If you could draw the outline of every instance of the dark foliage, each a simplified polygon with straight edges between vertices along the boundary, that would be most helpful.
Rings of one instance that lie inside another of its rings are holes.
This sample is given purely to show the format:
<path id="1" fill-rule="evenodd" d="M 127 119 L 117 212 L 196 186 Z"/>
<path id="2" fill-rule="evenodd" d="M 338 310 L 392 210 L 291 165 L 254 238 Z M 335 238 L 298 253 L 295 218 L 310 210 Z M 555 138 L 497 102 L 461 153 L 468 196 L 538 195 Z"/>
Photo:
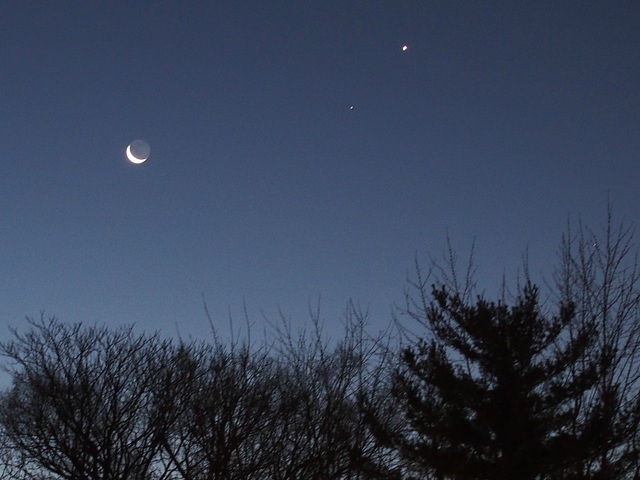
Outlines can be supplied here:
<path id="1" fill-rule="evenodd" d="M 528 283 L 511 308 L 503 302 L 490 302 L 480 298 L 473 304 L 463 301 L 459 294 L 449 292 L 445 287 L 433 288 L 430 302 L 422 289 L 420 293 L 419 309 L 410 311 L 411 315 L 429 327 L 430 337 L 418 339 L 416 345 L 403 349 L 400 366 L 395 377 L 393 392 L 410 427 L 405 433 L 393 439 L 402 457 L 433 478 L 470 479 L 526 479 L 562 478 L 575 468 L 583 454 L 581 433 L 573 428 L 578 412 L 573 408 L 575 399 L 592 387 L 596 379 L 594 366 L 584 360 L 593 335 L 593 328 L 589 325 L 570 338 L 567 330 L 575 318 L 572 304 L 562 304 L 556 317 L 548 318 L 540 312 L 537 288 Z"/>

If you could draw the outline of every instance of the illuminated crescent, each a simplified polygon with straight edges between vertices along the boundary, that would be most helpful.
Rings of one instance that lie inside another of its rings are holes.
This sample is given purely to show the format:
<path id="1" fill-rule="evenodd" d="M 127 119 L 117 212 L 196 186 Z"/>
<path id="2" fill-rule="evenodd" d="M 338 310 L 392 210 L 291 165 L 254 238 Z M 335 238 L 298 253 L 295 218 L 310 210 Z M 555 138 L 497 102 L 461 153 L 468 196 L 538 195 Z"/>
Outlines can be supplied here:
<path id="1" fill-rule="evenodd" d="M 146 158 L 138 158 L 132 154 L 131 149 L 131 145 L 129 145 L 126 150 L 126 155 L 128 159 L 128 160 L 135 164 L 140 164 L 146 161 L 148 159 Z"/>

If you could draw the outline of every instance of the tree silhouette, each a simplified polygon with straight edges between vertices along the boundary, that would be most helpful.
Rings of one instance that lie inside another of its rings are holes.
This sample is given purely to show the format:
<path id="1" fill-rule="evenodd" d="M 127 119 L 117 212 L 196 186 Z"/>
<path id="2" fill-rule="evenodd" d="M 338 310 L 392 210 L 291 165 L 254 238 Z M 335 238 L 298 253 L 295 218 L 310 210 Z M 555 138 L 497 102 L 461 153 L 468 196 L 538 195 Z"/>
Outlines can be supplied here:
<path id="1" fill-rule="evenodd" d="M 367 478 L 394 479 L 399 477 L 389 459 L 394 457 L 394 453 L 376 441 L 365 419 L 366 412 L 362 405 L 366 404 L 382 419 L 387 420 L 392 413 L 389 407 L 390 397 L 384 395 L 383 389 L 386 384 L 384 355 L 387 351 L 382 336 L 368 336 L 365 329 L 369 317 L 350 303 L 346 312 L 344 336 L 333 343 L 323 336 L 319 310 L 311 314 L 313 328 L 294 335 L 286 321 L 279 327 L 276 345 L 280 375 L 277 388 L 279 403 L 277 415 L 278 450 L 268 478 L 279 479 L 362 479 Z"/>
<path id="2" fill-rule="evenodd" d="M 186 480 L 221 480 L 265 478 L 264 473 L 272 461 L 273 443 L 273 411 L 276 405 L 273 362 L 264 351 L 253 351 L 247 346 L 234 346 L 229 349 L 218 343 L 212 346 L 202 345 L 192 345 L 184 349 L 181 360 L 173 366 L 173 374 L 176 379 L 173 404 L 178 414 L 163 440 L 163 449 L 161 457 L 168 468 L 174 472 L 174 477 Z"/>
<path id="3" fill-rule="evenodd" d="M 633 229 L 622 221 L 616 224 L 613 218 L 612 208 L 609 204 L 606 222 L 601 231 L 594 231 L 580 224 L 574 232 L 570 223 L 562 239 L 559 266 L 555 273 L 555 292 L 561 301 L 574 303 L 576 311 L 576 330 L 587 324 L 595 326 L 594 341 L 588 358 L 597 365 L 598 380 L 593 389 L 586 391 L 575 403 L 582 413 L 584 440 L 592 455 L 584 461 L 581 471 L 585 478 L 612 480 L 631 475 L 640 478 L 640 268 Z"/>
<path id="4" fill-rule="evenodd" d="M 334 341 L 324 335 L 319 310 L 310 313 L 312 328 L 293 333 L 290 323 L 282 319 L 262 342 L 221 342 L 213 330 L 213 342 L 176 342 L 134 332 L 133 327 L 111 328 L 65 324 L 55 319 L 28 320 L 29 332 L 13 331 L 13 340 L 0 345 L 13 384 L 0 393 L 0 477 L 18 480 L 314 480 L 335 479 L 612 480 L 640 478 L 640 268 L 632 230 L 622 223 L 615 228 L 610 210 L 602 235 L 580 225 L 577 232 L 567 231 L 560 248 L 560 260 L 549 300 L 541 303 L 539 290 L 527 277 L 514 296 L 508 296 L 506 288 L 495 302 L 476 295 L 472 256 L 464 276 L 456 275 L 454 250 L 448 245 L 447 269 L 434 264 L 425 279 L 419 266 L 403 312 L 412 320 L 411 327 L 400 322 L 400 343 L 391 331 L 371 336 L 367 333 L 368 317 L 351 303 L 346 310 L 344 336 Z"/>
<path id="5" fill-rule="evenodd" d="M 163 382 L 163 375 L 169 362 L 169 344 L 155 337 L 135 336 L 130 328 L 111 331 L 104 328 L 86 328 L 79 324 L 68 326 L 54 319 L 48 320 L 30 321 L 32 330 L 24 335 L 14 332 L 15 339 L 1 346 L 3 352 L 15 365 L 12 387 L 5 393 L 0 404 L 0 422 L 3 428 L 3 441 L 15 452 L 24 473 L 47 472 L 66 480 L 148 480 L 153 469 L 153 461 L 159 448 L 160 433 L 169 423 L 170 410 L 163 411 L 154 394 Z"/>
<path id="6" fill-rule="evenodd" d="M 540 311 L 537 287 L 527 283 L 511 308 L 504 301 L 492 302 L 479 298 L 472 304 L 443 286 L 433 288 L 429 298 L 424 282 L 419 277 L 417 299 L 410 304 L 409 314 L 428 328 L 428 335 L 402 351 L 393 391 L 409 427 L 404 433 L 389 439 L 397 446 L 402 458 L 418 471 L 438 479 L 523 479 L 561 478 L 560 472 L 570 471 L 582 453 L 579 432 L 570 430 L 577 412 L 573 408 L 573 400 L 592 386 L 595 380 L 595 369 L 583 359 L 593 331 L 591 324 L 571 337 L 566 336 L 574 317 L 573 304 L 561 304 L 557 316 L 549 318 Z"/>

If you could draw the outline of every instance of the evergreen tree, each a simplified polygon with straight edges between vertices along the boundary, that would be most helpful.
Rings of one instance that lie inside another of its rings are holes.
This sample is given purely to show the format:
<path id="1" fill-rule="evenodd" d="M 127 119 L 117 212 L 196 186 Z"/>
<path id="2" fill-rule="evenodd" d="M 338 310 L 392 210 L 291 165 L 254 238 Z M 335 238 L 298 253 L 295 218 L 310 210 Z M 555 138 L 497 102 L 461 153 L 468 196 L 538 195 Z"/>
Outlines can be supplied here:
<path id="1" fill-rule="evenodd" d="M 403 350 L 395 378 L 393 391 L 407 422 L 406 431 L 392 439 L 403 459 L 413 464 L 418 471 L 438 479 L 518 479 L 577 478 L 583 452 L 576 400 L 595 383 L 595 368 L 585 359 L 592 337 L 592 326 L 587 325 L 579 332 L 570 335 L 569 327 L 574 317 L 573 304 L 561 304 L 557 315 L 550 318 L 540 311 L 537 287 L 527 283 L 511 308 L 504 301 L 492 302 L 479 298 L 473 304 L 445 287 L 433 288 L 430 302 L 424 289 L 420 292 L 422 301 L 412 304 L 421 307 L 408 312 L 418 321 L 428 327 L 430 335 Z"/>

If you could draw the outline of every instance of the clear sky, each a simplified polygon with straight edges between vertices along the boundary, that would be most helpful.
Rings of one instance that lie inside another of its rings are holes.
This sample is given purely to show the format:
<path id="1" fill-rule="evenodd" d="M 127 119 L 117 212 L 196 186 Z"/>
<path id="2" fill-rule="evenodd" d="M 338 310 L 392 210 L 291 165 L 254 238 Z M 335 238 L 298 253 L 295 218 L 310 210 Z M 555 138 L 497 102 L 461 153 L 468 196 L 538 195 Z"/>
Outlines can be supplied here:
<path id="1" fill-rule="evenodd" d="M 219 327 L 226 328 L 229 310 L 240 325 L 245 301 L 250 318 L 262 325 L 262 314 L 275 321 L 279 307 L 296 324 L 306 322 L 307 303 L 320 301 L 325 321 L 337 325 L 348 299 L 359 301 L 380 325 L 389 322 L 392 303 L 402 303 L 406 276 L 417 252 L 422 259 L 442 254 L 447 234 L 464 257 L 475 236 L 479 283 L 491 295 L 503 273 L 514 279 L 524 249 L 528 247 L 532 273 L 548 275 L 568 214 L 596 225 L 604 220 L 608 196 L 617 214 L 638 225 L 640 174 L 640 9 L 637 1 L 329 1 L 9 1 L 3 2 L 0 23 L 0 339 L 7 338 L 9 325 L 21 327 L 25 316 L 54 315 L 64 321 L 115 324 L 137 323 L 142 328 L 199 337 L 207 332 L 202 295 Z M 126 161 L 125 148 L 137 138 L 151 145 L 151 157 L 139 166 Z"/>

